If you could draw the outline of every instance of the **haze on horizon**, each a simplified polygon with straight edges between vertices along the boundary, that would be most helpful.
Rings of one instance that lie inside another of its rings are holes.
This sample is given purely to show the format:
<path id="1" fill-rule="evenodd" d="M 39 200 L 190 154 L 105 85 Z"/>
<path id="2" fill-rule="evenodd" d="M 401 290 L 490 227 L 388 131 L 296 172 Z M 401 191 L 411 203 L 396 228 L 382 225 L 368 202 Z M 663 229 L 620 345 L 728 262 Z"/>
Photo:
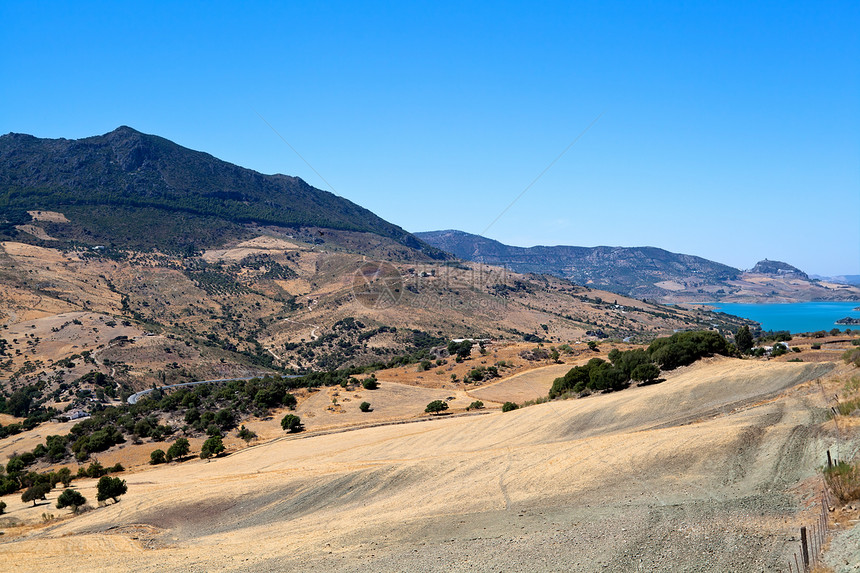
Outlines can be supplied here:
<path id="1" fill-rule="evenodd" d="M 860 274 L 860 57 L 860 7 L 855 3 L 734 3 L 717 6 L 552 3 L 539 6 L 512 2 L 496 8 L 436 2 L 398 6 L 362 2 L 317 6 L 289 6 L 174 3 L 147 10 L 141 5 L 30 3 L 13 1 L 0 4 L 3 81 L 0 90 L 0 133 L 21 132 L 43 137 L 85 138 L 126 125 L 262 172 L 294 175 L 351 200 L 409 231 L 460 229 L 513 245 L 652 246 L 703 257 L 744 269 L 764 258 L 786 261 L 813 275 Z M 267 121 L 307 162 L 284 144 Z"/>

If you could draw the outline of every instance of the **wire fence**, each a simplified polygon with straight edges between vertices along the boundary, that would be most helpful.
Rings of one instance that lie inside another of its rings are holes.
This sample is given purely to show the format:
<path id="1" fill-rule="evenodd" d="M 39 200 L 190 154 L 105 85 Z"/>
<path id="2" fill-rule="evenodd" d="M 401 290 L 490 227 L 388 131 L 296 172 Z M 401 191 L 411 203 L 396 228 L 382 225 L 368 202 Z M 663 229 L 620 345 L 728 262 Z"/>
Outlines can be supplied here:
<path id="1" fill-rule="evenodd" d="M 825 543 L 826 545 L 830 524 L 829 509 L 832 505 L 832 498 L 825 483 L 820 500 L 821 509 L 816 520 L 811 525 L 800 527 L 800 546 L 788 563 L 788 573 L 809 573 L 820 563 Z M 830 451 L 827 451 L 828 466 L 832 466 Z"/>

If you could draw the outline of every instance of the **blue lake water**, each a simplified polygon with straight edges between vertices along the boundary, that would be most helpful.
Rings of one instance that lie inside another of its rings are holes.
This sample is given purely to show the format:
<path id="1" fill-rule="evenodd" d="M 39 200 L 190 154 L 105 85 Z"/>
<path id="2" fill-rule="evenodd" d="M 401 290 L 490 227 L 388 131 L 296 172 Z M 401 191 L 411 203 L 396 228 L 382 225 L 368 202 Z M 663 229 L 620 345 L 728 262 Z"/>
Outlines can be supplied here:
<path id="1" fill-rule="evenodd" d="M 729 303 L 709 303 L 719 311 L 737 316 L 750 319 L 761 323 L 763 330 L 787 330 L 793 333 L 808 332 L 823 330 L 831 330 L 832 328 L 860 330 L 860 326 L 854 325 L 837 325 L 835 321 L 845 317 L 860 318 L 860 311 L 852 310 L 860 306 L 860 301 L 852 302 L 818 302 L 755 304 Z"/>

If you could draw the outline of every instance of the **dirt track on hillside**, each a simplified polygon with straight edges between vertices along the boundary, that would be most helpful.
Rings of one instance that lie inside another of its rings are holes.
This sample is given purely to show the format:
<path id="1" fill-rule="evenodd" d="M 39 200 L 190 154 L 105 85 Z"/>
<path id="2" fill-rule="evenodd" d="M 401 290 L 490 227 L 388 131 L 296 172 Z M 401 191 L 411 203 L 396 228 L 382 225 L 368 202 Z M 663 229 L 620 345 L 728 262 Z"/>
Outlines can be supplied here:
<path id="1" fill-rule="evenodd" d="M 0 554 L 27 563 L 30 570 L 81 570 L 408 571 L 429 570 L 462 571 L 770 571 L 782 566 L 791 554 L 799 501 L 789 488 L 812 474 L 831 438 L 816 429 L 823 416 L 817 387 L 797 385 L 827 374 L 832 364 L 792 364 L 713 359 L 674 374 L 663 384 L 585 399 L 548 403 L 507 413 L 374 428 L 263 444 L 210 463 L 197 460 L 128 475 L 129 494 L 119 503 L 0 543 Z M 11 518 L 24 518 L 32 510 L 8 501 Z M 94 480 L 80 483 L 83 495 L 94 500 Z"/>

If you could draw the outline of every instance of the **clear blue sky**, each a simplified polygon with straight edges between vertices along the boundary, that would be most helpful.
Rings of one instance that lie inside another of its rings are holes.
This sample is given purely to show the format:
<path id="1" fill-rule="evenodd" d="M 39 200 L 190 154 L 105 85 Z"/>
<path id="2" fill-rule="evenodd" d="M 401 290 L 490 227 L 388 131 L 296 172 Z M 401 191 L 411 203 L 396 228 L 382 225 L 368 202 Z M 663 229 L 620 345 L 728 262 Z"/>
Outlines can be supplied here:
<path id="1" fill-rule="evenodd" d="M 6 0 L 0 6 L 0 130 L 71 139 L 104 133 L 124 124 L 262 172 L 294 174 L 356 202 L 410 231 L 456 228 L 522 246 L 541 244 L 656 246 L 748 268 L 761 258 L 784 260 L 814 274 L 860 274 L 860 3 L 848 2 L 428 3 L 208 3 L 21 2 Z M 492 226 L 493 221 L 598 115 L 601 119 Z M 256 114 L 261 114 L 325 179 L 318 177 Z"/>

